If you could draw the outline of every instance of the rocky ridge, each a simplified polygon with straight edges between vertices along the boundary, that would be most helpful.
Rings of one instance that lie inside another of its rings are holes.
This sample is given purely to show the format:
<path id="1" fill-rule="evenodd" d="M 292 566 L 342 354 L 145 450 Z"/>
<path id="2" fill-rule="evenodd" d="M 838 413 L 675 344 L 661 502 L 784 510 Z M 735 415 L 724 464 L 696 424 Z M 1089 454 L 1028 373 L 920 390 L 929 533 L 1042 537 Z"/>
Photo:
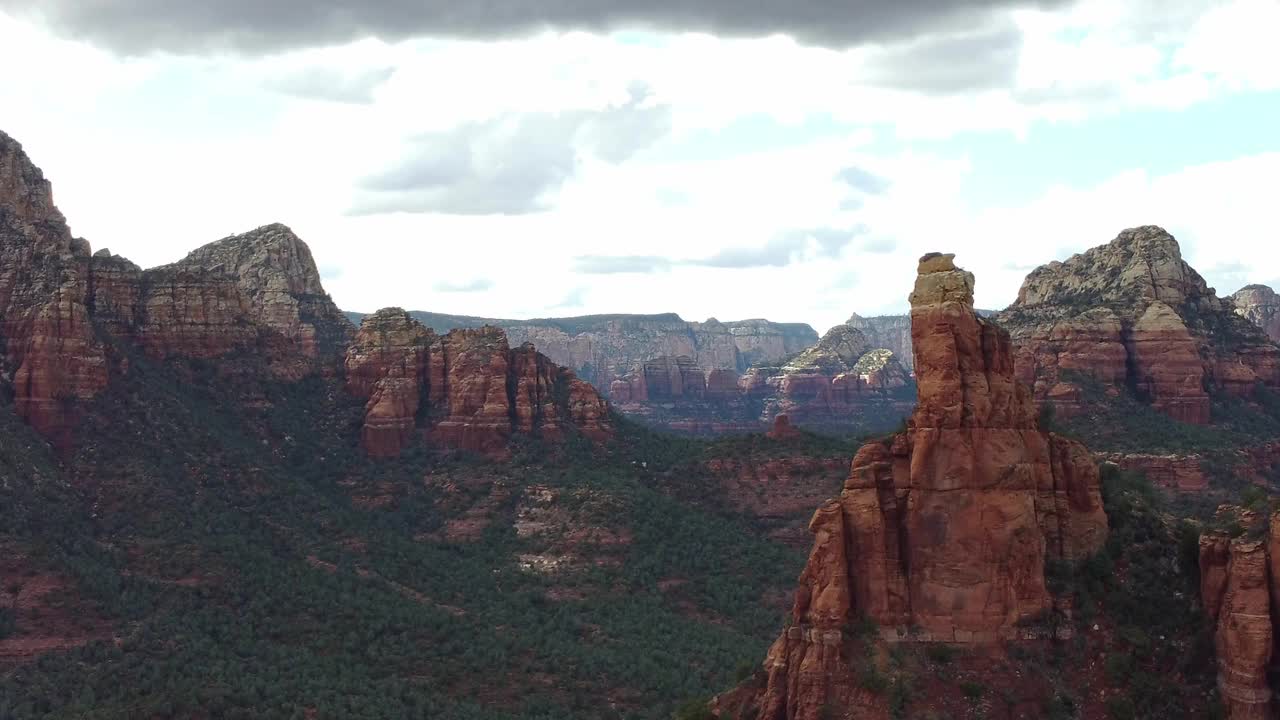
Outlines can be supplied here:
<path id="1" fill-rule="evenodd" d="M 646 315 L 622 314 L 519 320 L 449 315 L 414 311 L 409 313 L 425 326 L 442 335 L 453 329 L 493 326 L 502 328 L 513 346 L 531 342 L 556 363 L 572 369 L 607 394 L 613 382 L 626 376 L 643 363 L 664 357 L 674 358 L 685 357 L 705 371 L 730 370 L 739 374 L 755 363 L 774 361 L 802 350 L 818 340 L 818 334 L 807 324 L 774 322 L 762 319 L 722 322 L 712 318 L 702 322 L 685 321 L 675 313 Z M 348 313 L 358 322 L 363 315 Z"/>
<path id="2" fill-rule="evenodd" d="M 883 642 L 915 641 L 979 644 L 1043 637 L 1036 620 L 1051 611 L 1067 612 L 1049 592 L 1044 573 L 1048 562 L 1080 560 L 1102 547 L 1107 535 L 1096 464 L 1082 444 L 1041 430 L 1030 391 L 1015 379 L 1012 347 L 1006 331 L 973 312 L 973 275 L 956 267 L 950 254 L 922 257 L 910 306 L 919 402 L 905 432 L 865 445 L 856 455 L 842 493 L 820 507 L 809 524 L 815 542 L 795 596 L 790 625 L 767 652 L 764 684 L 745 690 L 747 715 L 765 720 L 818 720 L 830 705 L 858 717 L 889 717 L 886 703 L 857 682 L 859 659 L 842 651 L 848 626 L 860 617 L 872 625 Z"/>
<path id="3" fill-rule="evenodd" d="M 503 454 L 511 434 L 519 432 L 558 440 L 569 426 L 596 440 L 611 435 L 608 407 L 592 386 L 556 364 L 528 343 L 512 350 L 501 328 L 456 329 L 441 337 L 399 308 L 387 308 L 365 317 L 355 340 L 346 353 L 346 387 L 350 394 L 367 400 L 361 443 L 372 456 L 395 456 L 415 442 L 418 433 L 450 446 L 492 454 Z"/>
<path id="4" fill-rule="evenodd" d="M 612 383 L 608 394 L 619 411 L 669 429 L 716 432 L 765 429 L 777 416 L 788 415 L 800 427 L 846 433 L 878 418 L 879 425 L 890 426 L 910 411 L 910 401 L 904 394 L 911 384 L 909 374 L 890 350 L 872 347 L 860 331 L 845 324 L 832 329 L 817 343 L 776 363 L 761 363 L 741 375 L 730 369 L 706 369 L 689 356 L 664 356 L 637 364 L 630 373 Z"/>
<path id="5" fill-rule="evenodd" d="M 314 371 L 333 371 L 352 328 L 320 287 L 318 271 L 305 246 L 286 226 L 274 225 L 207 245 L 176 264 L 146 271 L 105 249 L 91 254 L 88 241 L 72 237 L 64 218 L 53 204 L 51 186 L 16 141 L 0 133 L 0 357 L 4 372 L 0 378 L 13 398 L 17 414 L 61 447 L 69 443 L 79 408 L 105 390 L 112 374 L 128 373 L 128 348 L 135 345 L 152 358 L 214 358 L 236 353 L 260 356 L 278 378 L 295 379 Z"/>
<path id="6" fill-rule="evenodd" d="M 1050 402 L 1064 412 L 1076 412 L 1085 401 L 1084 377 L 1113 394 L 1131 392 L 1175 419 L 1196 425 L 1210 422 L 1211 397 L 1215 392 L 1248 398 L 1257 386 L 1280 387 L 1280 349 L 1252 324 L 1237 315 L 1232 302 L 1221 299 L 1182 258 L 1177 241 L 1159 226 L 1144 226 L 1123 231 L 1111 243 L 1036 269 L 1025 279 L 1015 303 L 998 315 L 999 322 L 1010 330 L 1014 344 L 1018 378 L 1032 387 L 1038 400 Z"/>

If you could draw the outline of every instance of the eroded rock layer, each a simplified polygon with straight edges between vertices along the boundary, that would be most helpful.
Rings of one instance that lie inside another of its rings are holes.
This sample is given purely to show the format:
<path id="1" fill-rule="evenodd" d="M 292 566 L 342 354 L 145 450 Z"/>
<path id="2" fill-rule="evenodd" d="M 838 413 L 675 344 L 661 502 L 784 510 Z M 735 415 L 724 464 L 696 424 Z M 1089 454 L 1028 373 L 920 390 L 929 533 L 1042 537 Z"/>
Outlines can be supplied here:
<path id="1" fill-rule="evenodd" d="M 276 377 L 292 381 L 314 371 L 335 373 L 353 328 L 321 288 L 318 271 L 305 244 L 283 225 L 272 225 L 206 245 L 174 265 L 146 270 L 103 249 L 91 256 L 88 242 L 72 237 L 64 219 L 53 204 L 50 186 L 16 141 L 0 133 L 0 382 L 12 395 L 18 414 L 60 446 L 70 442 L 77 409 L 105 389 L 113 372 L 128 372 L 119 344 L 136 344 L 151 358 L 217 358 L 232 353 L 261 358 Z"/>
<path id="2" fill-rule="evenodd" d="M 1041 636 L 1037 621 L 1056 606 L 1045 582 L 1045 567 L 1050 560 L 1077 561 L 1097 551 L 1107 539 L 1107 522 L 1101 501 L 1097 465 L 1082 444 L 1040 430 L 1030 390 L 1016 380 L 1009 334 L 973 311 L 973 275 L 956 267 L 950 254 L 922 257 L 911 304 L 912 339 L 919 401 L 906 431 L 866 445 L 857 453 L 842 493 L 819 508 L 810 523 L 815 543 L 797 589 L 790 626 L 772 646 L 764 663 L 768 681 L 751 704 L 761 720 L 818 720 L 828 704 L 856 717 L 884 717 L 884 704 L 857 686 L 857 658 L 841 651 L 846 629 L 860 619 L 873 623 L 883 639 L 981 643 Z"/>
<path id="3" fill-rule="evenodd" d="M 1012 332 L 1018 378 L 1032 387 L 1038 399 L 1051 402 L 1068 413 L 1079 409 L 1092 388 L 1113 394 L 1130 391 L 1170 416 L 1186 423 L 1203 424 L 1210 422 L 1211 396 L 1215 392 L 1248 397 L 1258 385 L 1280 388 L 1280 349 L 1256 326 L 1237 315 L 1235 303 L 1220 298 L 1182 258 L 1177 241 L 1160 227 L 1144 226 L 1123 231 L 1113 242 L 1037 269 L 1026 277 L 1016 302 L 997 317 Z"/>
<path id="4" fill-rule="evenodd" d="M 1246 533 L 1236 537 L 1223 531 L 1210 532 L 1201 536 L 1199 543 L 1201 595 L 1205 613 L 1213 624 L 1220 696 L 1227 720 L 1270 720 L 1275 717 L 1274 693 L 1268 682 L 1268 670 L 1275 653 L 1280 604 L 1280 524 L 1274 516 L 1269 519 L 1247 510 L 1225 506 L 1219 509 L 1220 518 L 1239 525 Z"/>
<path id="5" fill-rule="evenodd" d="M 549 439 L 559 439 L 570 426 L 592 439 L 603 439 L 612 433 L 607 404 L 587 382 L 578 379 L 572 371 L 558 366 L 527 343 L 512 350 L 500 328 L 458 329 L 441 336 L 423 326 L 402 309 L 389 307 L 365 318 L 345 360 L 348 393 L 367 399 L 362 439 L 366 451 L 375 456 L 396 456 L 421 434 L 446 445 L 486 453 L 503 453 L 512 433 L 534 434 Z"/>

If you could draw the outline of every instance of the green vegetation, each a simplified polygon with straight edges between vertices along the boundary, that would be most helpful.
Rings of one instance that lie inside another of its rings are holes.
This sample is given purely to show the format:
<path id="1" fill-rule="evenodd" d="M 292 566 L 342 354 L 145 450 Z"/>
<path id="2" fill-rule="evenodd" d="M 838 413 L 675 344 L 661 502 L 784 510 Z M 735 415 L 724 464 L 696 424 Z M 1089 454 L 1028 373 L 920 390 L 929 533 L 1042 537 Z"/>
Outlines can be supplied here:
<path id="1" fill-rule="evenodd" d="M 1196 602 L 1199 580 L 1196 549 L 1197 526 L 1173 519 L 1162 496 L 1143 477 L 1103 466 L 1103 494 L 1111 530 L 1104 550 L 1074 568 L 1059 563 L 1047 570 L 1052 591 L 1074 597 L 1076 637 L 1089 638 L 1092 625 L 1100 621 L 1116 628 L 1106 645 L 1105 678 L 1120 695 L 1107 705 L 1112 718 L 1177 716 L 1200 703 L 1213 686 L 1214 672 L 1210 632 Z M 1066 651 L 1079 652 L 1084 647 L 1078 644 Z"/>
<path id="2" fill-rule="evenodd" d="M 1125 392 L 1113 398 L 1099 381 L 1085 373 L 1063 371 L 1062 379 L 1080 388 L 1084 395 L 1086 412 L 1065 418 L 1055 417 L 1051 411 L 1041 417 L 1053 429 L 1079 438 L 1095 451 L 1146 453 L 1202 453 L 1213 457 L 1225 450 L 1280 438 L 1280 395 L 1262 386 L 1255 388 L 1250 401 L 1221 394 L 1212 398 L 1212 424 L 1203 426 L 1181 423 Z"/>
<path id="3" fill-rule="evenodd" d="M 115 641 L 91 642 L 0 674 L 0 718 L 260 717 L 489 719 L 670 718 L 682 698 L 706 697 L 732 684 L 734 667 L 759 660 L 777 629 L 777 612 L 762 598 L 783 597 L 803 562 L 802 553 L 768 540 L 755 522 L 724 507 L 702 475 L 685 476 L 686 491 L 706 501 L 687 504 L 668 491 L 676 475 L 709 446 L 628 428 L 619 444 L 602 450 L 578 441 L 559 451 L 528 441 L 509 465 L 420 449 L 393 461 L 373 462 L 356 450 L 361 406 L 324 381 L 238 386 L 230 403 L 225 381 L 208 365 L 167 366 L 133 356 L 128 382 L 116 383 L 89 411 L 80 448 L 61 470 L 38 440 L 0 461 L 23 464 L 4 477 L 0 532 L 76 582 L 78 595 L 111 621 Z M 521 535 L 514 525 L 534 484 L 555 494 L 548 530 Z M 469 513 L 491 521 L 464 537 L 450 535 L 456 521 Z M 555 570 L 522 569 L 522 555 L 565 559 Z M 63 477 L 91 490 L 94 498 L 78 497 Z"/>

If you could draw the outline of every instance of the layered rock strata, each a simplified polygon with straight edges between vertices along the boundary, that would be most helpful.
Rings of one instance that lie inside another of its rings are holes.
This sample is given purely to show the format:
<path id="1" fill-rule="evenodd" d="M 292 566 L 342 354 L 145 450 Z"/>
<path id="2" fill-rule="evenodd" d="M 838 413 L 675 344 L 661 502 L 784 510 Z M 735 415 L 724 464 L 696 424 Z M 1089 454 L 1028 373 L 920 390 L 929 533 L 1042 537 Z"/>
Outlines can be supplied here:
<path id="1" fill-rule="evenodd" d="M 272 225 L 206 245 L 176 264 L 147 271 L 105 249 L 91 255 L 88 242 L 72 237 L 65 220 L 53 203 L 50 184 L 15 141 L 0 133 L 0 383 L 13 398 L 17 413 L 58 445 L 68 444 L 79 408 L 106 389 L 111 373 L 128 371 L 120 346 L 135 345 L 152 358 L 217 358 L 234 352 L 261 357 L 276 376 L 290 381 L 314 371 L 335 373 L 353 328 L 321 288 L 318 271 L 306 245 L 283 225 Z"/>
<path id="2" fill-rule="evenodd" d="M 526 344 L 510 349 L 505 333 L 498 328 L 454 330 L 443 336 L 421 325 L 402 309 L 389 307 L 365 318 L 345 360 L 348 393 L 367 400 L 361 441 L 369 455 L 385 457 L 398 455 L 422 434 L 442 444 L 483 453 L 501 454 L 513 433 L 533 434 L 555 440 L 571 427 L 592 439 L 603 439 L 613 432 L 606 402 L 588 384 Z"/>
<path id="3" fill-rule="evenodd" d="M 950 255 L 924 256 L 911 300 L 912 336 L 919 402 L 905 432 L 865 445 L 857 454 L 841 495 L 820 507 L 809 524 L 815 542 L 795 596 L 791 624 L 771 647 L 765 662 L 767 681 L 751 704 L 760 720 L 818 720 L 826 705 L 881 718 L 886 708 L 856 682 L 858 657 L 842 650 L 848 628 L 860 619 L 872 623 L 882 639 L 978 643 L 1042 636 L 1037 620 L 1056 608 L 1045 581 L 1045 567 L 1050 560 L 1077 561 L 1099 550 L 1108 535 L 1096 464 L 1082 444 L 1039 430 L 1031 393 L 1016 378 L 1009 336 L 1000 327 L 973 312 L 973 275 L 956 267 Z"/>
<path id="4" fill-rule="evenodd" d="M 613 381 L 627 377 L 637 367 L 656 358 L 686 358 L 708 373 L 719 370 L 741 373 L 754 364 L 775 361 L 798 352 L 817 342 L 818 334 L 807 324 L 774 322 L 762 319 L 722 322 L 712 318 L 702 322 L 686 321 L 674 313 L 647 315 L 619 314 L 525 320 L 500 319 L 415 312 L 411 316 L 441 335 L 453 329 L 493 326 L 502 328 L 513 346 L 529 342 L 558 364 L 570 368 L 608 394 Z"/>
<path id="5" fill-rule="evenodd" d="M 1199 543 L 1201 595 L 1205 613 L 1213 624 L 1220 696 L 1227 720 L 1270 720 L 1275 717 L 1274 690 L 1268 685 L 1268 670 L 1275 652 L 1280 605 L 1280 522 L 1273 516 L 1270 521 L 1247 510 L 1225 507 L 1219 509 L 1219 515 L 1246 528 L 1245 535 L 1233 537 L 1225 532 L 1211 532 L 1201 536 Z"/>
<path id="6" fill-rule="evenodd" d="M 1258 385 L 1280 388 L 1280 350 L 1256 326 L 1237 315 L 1233 302 L 1221 299 L 1182 258 L 1176 239 L 1156 225 L 1123 230 L 1111 243 L 1036 269 L 1025 279 L 1015 303 L 997 317 L 1012 332 L 1018 378 L 1032 387 L 1038 399 L 1051 402 L 1067 413 L 1078 410 L 1085 402 L 1091 385 L 1110 393 L 1132 392 L 1169 416 L 1186 423 L 1203 424 L 1210 422 L 1211 395 L 1216 392 L 1248 397 Z"/>

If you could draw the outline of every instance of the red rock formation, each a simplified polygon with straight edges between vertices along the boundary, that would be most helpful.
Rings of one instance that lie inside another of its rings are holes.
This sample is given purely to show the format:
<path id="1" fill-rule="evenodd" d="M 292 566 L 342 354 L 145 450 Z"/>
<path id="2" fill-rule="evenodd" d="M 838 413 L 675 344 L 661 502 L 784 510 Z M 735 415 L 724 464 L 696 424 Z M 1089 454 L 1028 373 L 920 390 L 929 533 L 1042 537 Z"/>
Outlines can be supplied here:
<path id="1" fill-rule="evenodd" d="M 998 317 L 1012 333 L 1019 379 L 1033 387 L 1037 399 L 1051 401 L 1066 413 L 1077 411 L 1085 400 L 1082 377 L 1089 376 L 1112 396 L 1133 389 L 1156 408 L 1180 421 L 1198 424 L 1210 422 L 1210 394 L 1215 391 L 1248 397 L 1259 383 L 1280 388 L 1280 349 L 1268 341 L 1262 332 L 1237 316 L 1230 302 L 1219 299 L 1198 273 L 1182 260 L 1176 240 L 1159 227 L 1147 226 L 1126 230 L 1109 244 L 1039 268 L 1026 277 L 1016 302 Z"/>
<path id="2" fill-rule="evenodd" d="M 366 317 L 346 357 L 347 389 L 351 394 L 368 399 L 363 436 L 364 447 L 373 456 L 396 456 L 411 443 L 421 427 L 432 440 L 454 447 L 492 454 L 504 453 L 512 432 L 541 435 L 545 439 L 559 439 L 569 424 L 592 439 L 603 439 L 612 434 L 607 405 L 591 387 L 526 344 L 512 351 L 502 329 L 455 330 L 441 338 L 398 308 L 388 308 Z"/>
<path id="3" fill-rule="evenodd" d="M 1280 525 L 1273 517 L 1269 536 L 1262 540 L 1251 540 L 1244 537 L 1233 539 L 1221 533 L 1204 534 L 1200 539 L 1201 596 L 1206 613 L 1215 626 L 1215 645 L 1219 670 L 1218 686 L 1228 720 L 1268 720 L 1273 717 L 1272 691 L 1267 684 L 1267 672 L 1274 650 L 1276 616 L 1274 598 L 1280 599 L 1280 577 L 1275 571 L 1280 563 Z M 1224 508 L 1219 511 L 1239 515 L 1244 523 L 1251 525 L 1266 521 L 1247 512 Z"/>
<path id="4" fill-rule="evenodd" d="M 86 302 L 90 286 L 88 243 L 72 238 L 63 216 L 53 204 L 51 186 L 39 169 L 32 164 L 17 142 L 0 132 L 0 383 L 11 387 L 18 414 L 60 445 L 67 443 L 74 418 L 76 402 L 92 398 L 107 385 L 106 351 L 95 336 Z"/>
<path id="5" fill-rule="evenodd" d="M 1141 473 L 1155 486 L 1185 492 L 1198 492 L 1208 488 L 1208 481 L 1201 463 L 1201 457 L 1197 455 L 1161 455 L 1130 453 L 1099 453 L 1099 458 L 1115 464 L 1125 470 Z"/>
<path id="6" fill-rule="evenodd" d="M 881 717 L 885 708 L 856 686 L 854 659 L 841 654 L 844 628 L 860 616 L 873 622 L 887 641 L 910 637 L 926 641 L 978 643 L 1037 635 L 1034 620 L 1055 607 L 1043 574 L 1050 559 L 1078 560 L 1099 549 L 1108 534 L 1096 466 L 1083 445 L 1039 430 L 1029 389 L 1016 381 L 1009 337 L 1002 329 L 973 312 L 973 275 L 955 267 L 949 254 L 924 256 L 911 300 L 912 336 L 918 387 L 918 405 L 906 432 L 864 446 L 854 459 L 843 493 L 819 508 L 809 525 L 816 539 L 793 606 L 793 623 L 773 645 L 764 664 L 769 680 L 755 703 L 760 720 L 817 720 L 825 703 Z"/>
<path id="7" fill-rule="evenodd" d="M 203 246 L 179 263 L 147 271 L 103 249 L 91 257 L 88 242 L 72 238 L 64 219 L 53 204 L 50 185 L 13 139 L 0 133 L 0 383 L 9 385 L 19 414 L 62 447 L 69 443 L 77 407 L 106 388 L 111 370 L 126 371 L 124 359 L 108 356 L 104 336 L 138 344 L 153 358 L 217 358 L 235 350 L 261 357 L 277 378 L 296 379 L 314 370 L 333 374 L 353 329 L 322 289 L 318 273 L 306 245 L 283 225 L 273 225 Z"/>

